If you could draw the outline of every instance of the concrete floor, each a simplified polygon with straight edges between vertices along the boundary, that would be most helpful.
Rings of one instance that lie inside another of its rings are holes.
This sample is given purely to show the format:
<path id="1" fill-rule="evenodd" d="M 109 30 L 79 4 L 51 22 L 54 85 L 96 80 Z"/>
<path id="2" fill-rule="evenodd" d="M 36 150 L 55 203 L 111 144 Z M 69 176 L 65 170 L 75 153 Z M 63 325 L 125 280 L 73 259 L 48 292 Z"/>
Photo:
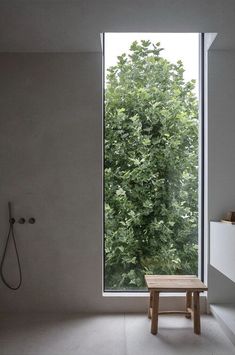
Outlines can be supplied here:
<path id="1" fill-rule="evenodd" d="M 199 337 L 193 333 L 192 326 L 192 322 L 181 316 L 160 316 L 159 325 L 159 333 L 156 337 L 150 334 L 150 323 L 146 316 L 141 314 L 96 315 L 92 316 L 76 315 L 70 316 L 56 315 L 30 315 L 26 316 L 18 315 L 6 315 L 0 314 L 0 355 L 122 355 L 166 355 L 170 354 L 193 355 L 213 355 L 222 355 L 235 354 L 235 348 L 225 335 L 216 321 L 212 316 L 202 315 L 202 333 Z"/>

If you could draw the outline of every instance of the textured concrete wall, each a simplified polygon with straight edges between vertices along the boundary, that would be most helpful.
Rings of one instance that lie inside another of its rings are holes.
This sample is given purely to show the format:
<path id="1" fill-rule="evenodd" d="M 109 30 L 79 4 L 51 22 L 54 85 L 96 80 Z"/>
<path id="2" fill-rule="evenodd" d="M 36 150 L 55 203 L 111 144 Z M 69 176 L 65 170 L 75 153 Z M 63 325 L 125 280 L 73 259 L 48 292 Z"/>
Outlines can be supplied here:
<path id="1" fill-rule="evenodd" d="M 15 293 L 6 289 L 0 281 L 0 298 L 1 310 L 68 310 L 85 308 L 91 302 L 92 294 L 101 296 L 102 241 L 101 236 L 101 188 L 102 184 L 101 173 L 102 126 L 101 105 L 101 55 L 98 53 L 82 54 L 0 54 L 0 61 L 0 165 L 1 169 L 0 178 L 0 249 L 1 254 L 7 231 L 7 200 L 13 201 L 14 214 L 15 218 L 35 216 L 36 225 L 14 225 L 22 263 L 23 281 L 23 288 Z M 8 255 L 5 272 L 13 283 L 16 277 L 14 258 Z"/>
<path id="2" fill-rule="evenodd" d="M 208 216 L 207 223 L 212 220 L 217 221 L 221 219 L 227 211 L 235 211 L 235 191 L 234 187 L 235 177 L 234 150 L 235 152 L 235 110 L 234 106 L 235 96 L 235 51 L 226 51 L 210 50 L 208 53 L 208 120 L 207 128 L 208 148 L 208 154 L 206 162 L 208 164 L 206 185 L 208 190 L 207 193 L 207 214 Z M 234 302 L 235 296 L 235 283 L 230 280 L 213 267 L 209 265 L 208 274 L 208 284 L 209 290 L 208 294 L 210 302 L 225 302 L 230 303 Z"/>
<path id="3" fill-rule="evenodd" d="M 234 22 L 235 6 L 234 0 L 131 0 L 101 0 L 97 1 L 91 0 L 62 1 L 40 0 L 8 1 L 0 1 L 0 52 L 19 52 L 23 51 L 42 52 L 55 52 L 100 51 L 100 33 L 105 32 L 218 32 L 217 48 L 223 49 L 234 48 L 235 20 Z"/>

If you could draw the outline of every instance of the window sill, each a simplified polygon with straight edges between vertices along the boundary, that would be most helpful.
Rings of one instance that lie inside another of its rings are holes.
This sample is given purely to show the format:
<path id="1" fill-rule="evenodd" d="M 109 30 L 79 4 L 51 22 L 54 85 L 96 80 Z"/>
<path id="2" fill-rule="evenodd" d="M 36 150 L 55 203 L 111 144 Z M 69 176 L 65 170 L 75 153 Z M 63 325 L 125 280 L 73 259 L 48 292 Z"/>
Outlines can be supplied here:
<path id="1" fill-rule="evenodd" d="M 133 297 L 134 298 L 149 298 L 149 293 L 147 292 L 103 292 L 102 296 L 105 297 L 109 298 L 109 297 L 113 298 L 114 297 L 129 298 Z M 180 297 L 185 296 L 185 293 L 166 293 L 162 292 L 164 293 L 160 293 L 160 297 Z"/>

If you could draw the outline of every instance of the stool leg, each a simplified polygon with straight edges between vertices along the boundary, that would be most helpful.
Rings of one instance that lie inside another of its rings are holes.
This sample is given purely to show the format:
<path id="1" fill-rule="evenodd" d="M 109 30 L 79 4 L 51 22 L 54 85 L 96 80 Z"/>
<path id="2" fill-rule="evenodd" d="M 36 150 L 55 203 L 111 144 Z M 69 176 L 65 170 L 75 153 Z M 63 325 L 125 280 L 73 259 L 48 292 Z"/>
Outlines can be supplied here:
<path id="1" fill-rule="evenodd" d="M 159 292 L 155 291 L 153 291 L 152 308 L 152 312 L 151 329 L 151 333 L 155 335 L 158 331 L 158 320 L 159 302 Z"/>
<path id="2" fill-rule="evenodd" d="M 200 334 L 200 301 L 199 292 L 193 292 L 193 303 L 194 325 L 194 333 L 196 334 Z"/>
<path id="3" fill-rule="evenodd" d="M 190 308 L 191 310 L 192 306 L 192 292 L 188 291 L 186 293 L 186 312 L 188 312 L 188 308 Z M 191 313 L 188 313 L 185 317 L 189 319 L 191 318 Z"/>
<path id="4" fill-rule="evenodd" d="M 149 305 L 148 310 L 148 318 L 151 319 L 151 313 L 152 305 L 153 293 L 151 290 L 150 293 Z"/>

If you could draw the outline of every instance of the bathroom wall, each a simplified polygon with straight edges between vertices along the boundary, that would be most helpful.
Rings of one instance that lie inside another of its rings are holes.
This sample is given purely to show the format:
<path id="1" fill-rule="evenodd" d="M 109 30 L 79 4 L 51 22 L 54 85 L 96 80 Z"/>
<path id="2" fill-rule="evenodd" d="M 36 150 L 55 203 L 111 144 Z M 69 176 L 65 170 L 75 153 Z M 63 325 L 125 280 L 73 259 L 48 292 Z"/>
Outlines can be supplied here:
<path id="1" fill-rule="evenodd" d="M 36 218 L 36 225 L 15 225 L 15 232 L 22 264 L 23 280 L 23 287 L 17 292 L 8 291 L 0 281 L 0 297 L 1 311 L 59 310 L 64 311 L 96 307 L 97 295 L 101 296 L 102 241 L 101 236 L 102 220 L 101 209 L 101 151 L 102 147 L 101 132 L 102 127 L 101 104 L 101 53 L 63 54 L 32 54 L 0 54 L 0 61 L 0 164 L 1 168 L 0 179 L 0 249 L 1 255 L 8 228 L 7 202 L 12 200 L 15 218 L 32 216 Z M 14 254 L 8 255 L 5 272 L 13 284 L 17 277 Z"/>
<path id="2" fill-rule="evenodd" d="M 235 166 L 234 162 L 235 142 L 235 108 L 234 104 L 235 100 L 235 50 L 215 50 L 211 48 L 208 53 L 208 82 L 207 93 L 208 97 L 207 124 L 207 130 L 208 154 L 206 158 L 207 172 L 207 179 L 206 183 L 207 189 L 207 217 L 206 221 L 208 229 L 210 220 L 218 221 L 230 210 L 235 210 L 235 191 L 234 187 L 235 177 Z M 208 295 L 210 303 L 233 303 L 235 298 L 235 284 L 217 270 L 211 266 L 209 261 L 208 272 L 208 284 L 209 290 Z M 209 239 L 209 230 L 205 237 Z"/>

